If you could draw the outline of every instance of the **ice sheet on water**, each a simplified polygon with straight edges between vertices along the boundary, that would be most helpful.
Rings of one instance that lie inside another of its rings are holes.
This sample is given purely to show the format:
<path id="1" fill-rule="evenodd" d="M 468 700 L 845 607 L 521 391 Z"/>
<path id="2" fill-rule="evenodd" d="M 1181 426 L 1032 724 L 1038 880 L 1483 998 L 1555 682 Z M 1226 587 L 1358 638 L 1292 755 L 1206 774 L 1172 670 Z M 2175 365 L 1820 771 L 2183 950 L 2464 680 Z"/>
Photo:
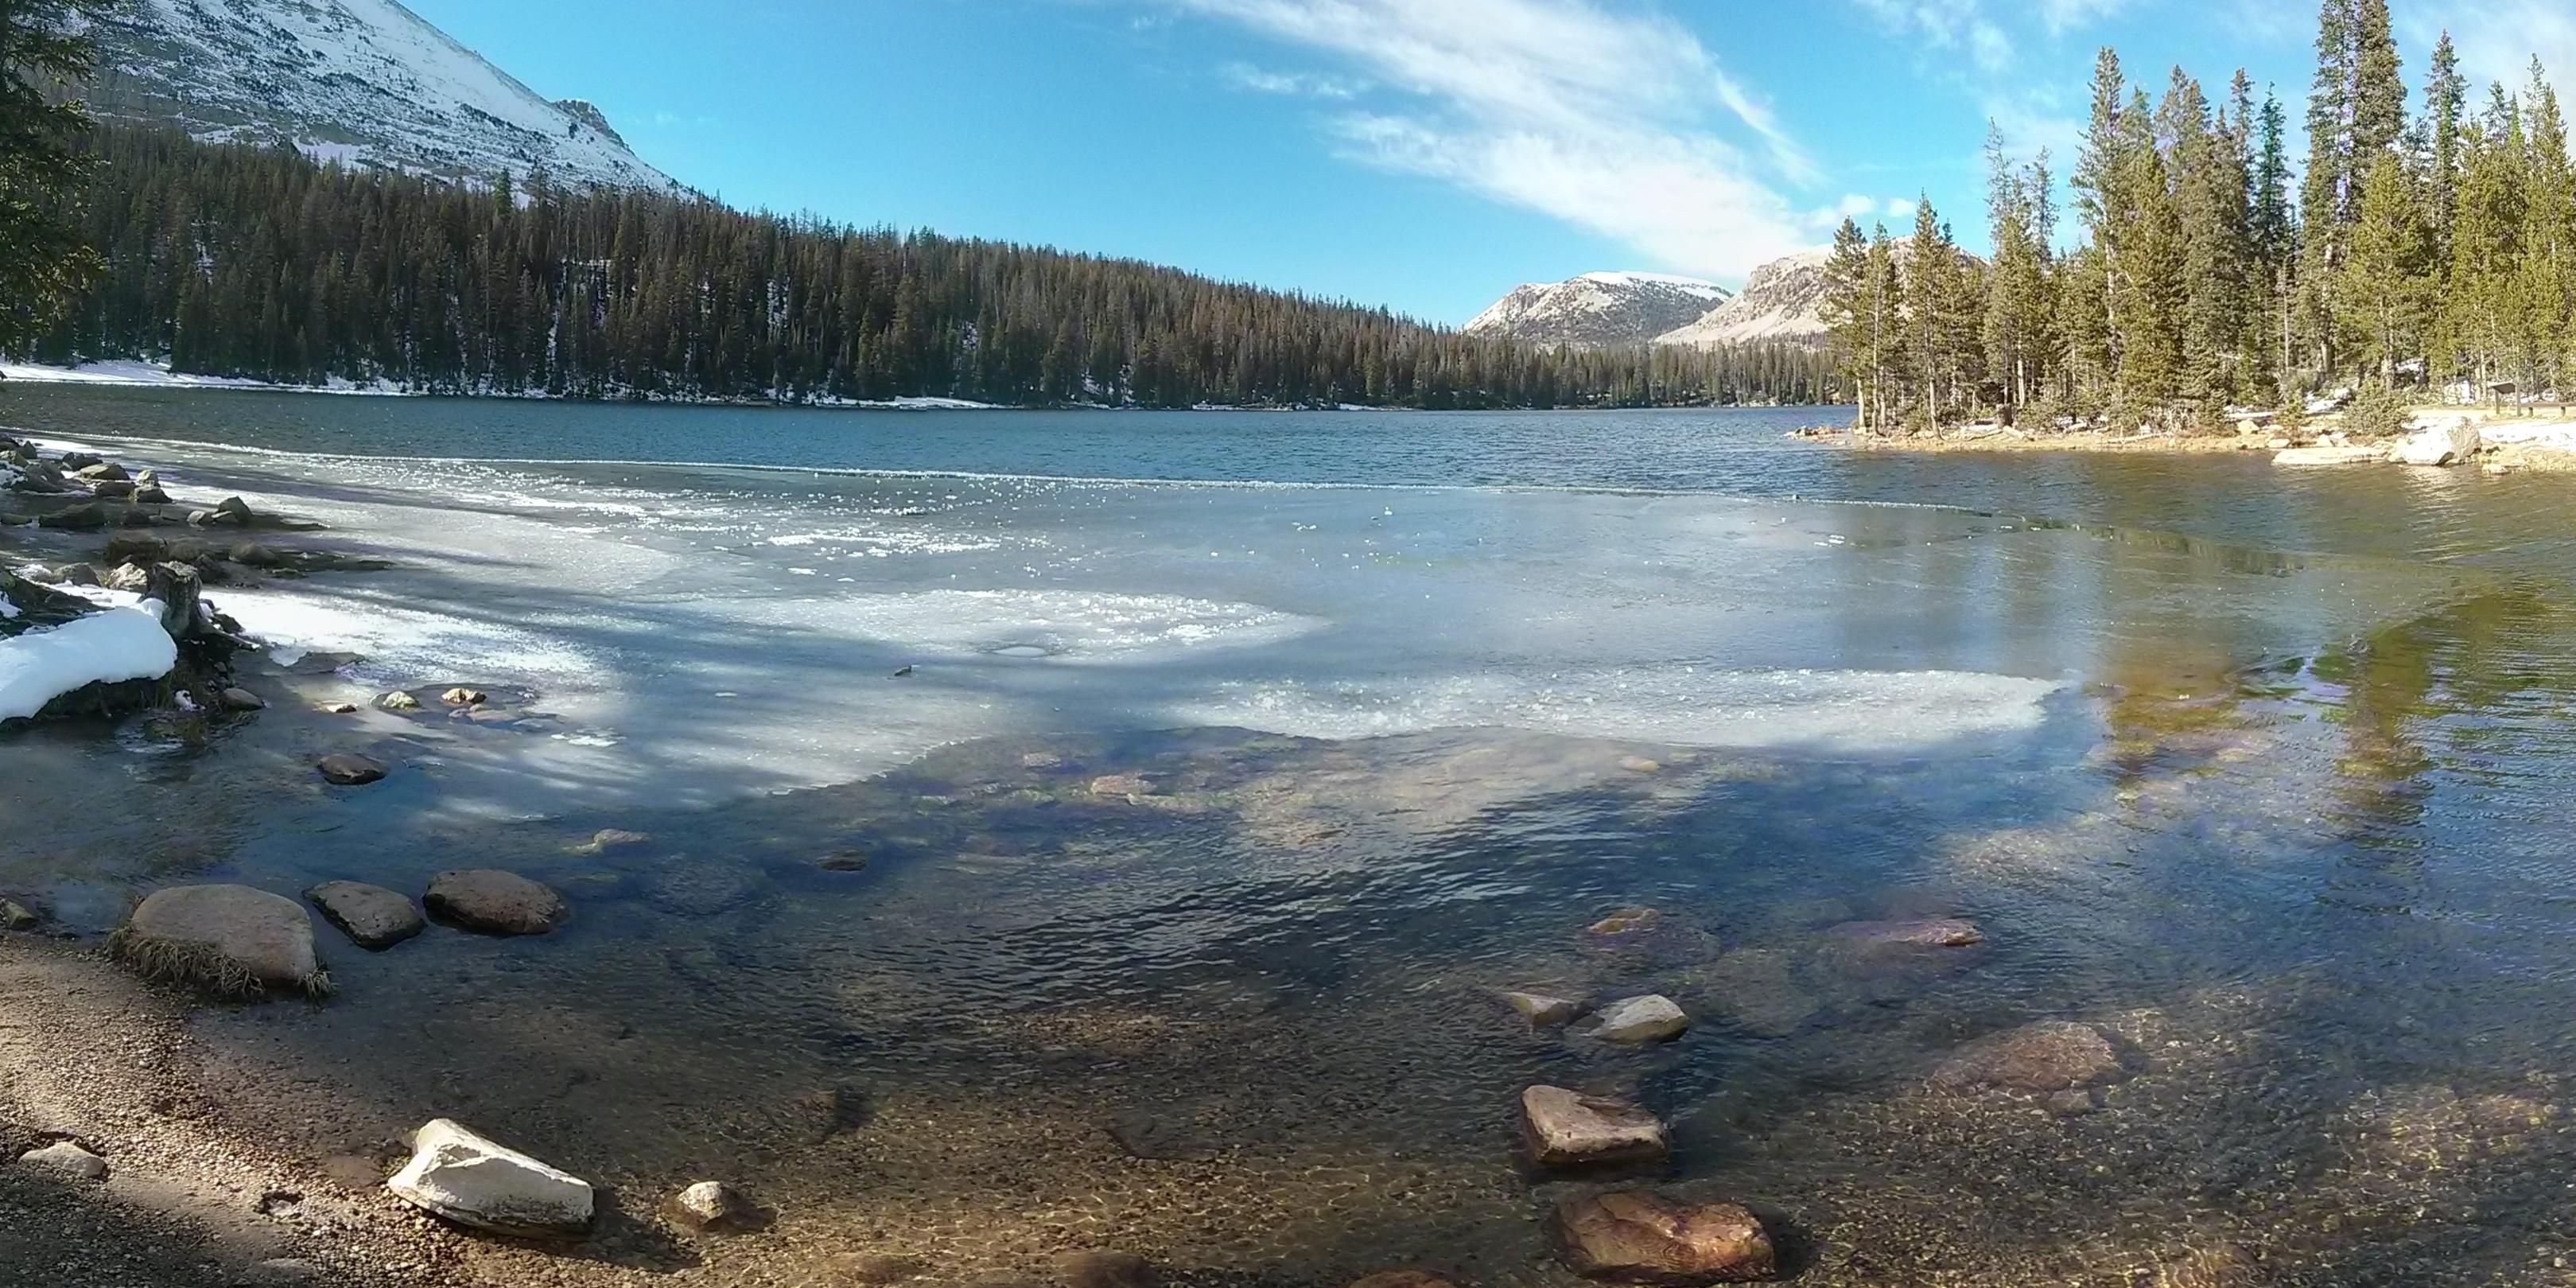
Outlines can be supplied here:
<path id="1" fill-rule="evenodd" d="M 1229 682 L 1175 706 L 1170 714 L 1177 724 L 1238 724 L 1280 734 L 1331 739 L 1367 738 L 1444 728 L 1499 727 L 1566 736 L 1654 742 L 1677 746 L 1816 749 L 1841 752 L 1914 750 L 1955 739 L 2034 729 L 2045 716 L 2043 701 L 2061 686 L 2045 681 L 1964 672 L 1736 671 L 1700 666 L 1671 666 L 1517 674 L 1496 672 L 1405 680 Z"/>

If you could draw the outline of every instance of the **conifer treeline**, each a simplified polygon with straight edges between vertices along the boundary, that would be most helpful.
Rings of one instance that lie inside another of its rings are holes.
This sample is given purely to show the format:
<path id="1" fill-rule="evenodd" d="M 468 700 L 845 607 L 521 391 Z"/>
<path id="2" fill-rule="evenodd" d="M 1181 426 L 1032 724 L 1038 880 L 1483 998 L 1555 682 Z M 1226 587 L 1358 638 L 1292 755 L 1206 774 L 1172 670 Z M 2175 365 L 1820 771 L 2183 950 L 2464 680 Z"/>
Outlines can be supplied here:
<path id="1" fill-rule="evenodd" d="M 691 196 L 554 188 L 543 181 L 474 185 L 321 166 L 293 152 L 200 144 L 173 132 L 110 128 L 94 136 L 101 162 L 84 217 L 107 266 L 95 288 L 39 348 L 40 358 L 154 357 L 182 371 L 303 383 L 379 380 L 431 392 L 811 401 L 938 395 L 1020 406 L 1089 402 L 1144 406 L 1369 404 L 1437 408 L 1827 401 L 1833 394 L 1827 360 L 1811 346 L 1756 346 L 1725 351 L 1540 349 L 1423 326 L 1386 312 L 1217 281 L 1132 261 L 742 212 Z"/>
<path id="2" fill-rule="evenodd" d="M 1848 219 L 1837 234 L 1827 309 L 1836 364 L 1858 387 L 1863 428 L 1933 427 L 1982 413 L 2049 425 L 2077 419 L 2118 429 L 2219 429 L 2230 405 L 2294 406 L 2319 389 L 2355 387 L 2384 422 L 2409 394 L 2428 387 L 2501 402 L 2562 398 L 2576 381 L 2576 170 L 2558 100 L 2537 58 L 2523 87 L 2493 86 L 2475 111 L 2447 33 L 2429 57 L 2421 110 L 2410 120 L 2387 0 L 2323 0 L 2309 109 L 2307 166 L 2293 193 L 2284 108 L 2239 70 L 2217 104 L 2178 66 L 2156 100 L 2129 81 L 2113 49 L 2097 56 L 2089 128 L 2070 183 L 2081 234 L 2069 252 L 2054 247 L 2057 212 L 2046 155 L 2017 165 L 1990 127 L 1988 212 L 1995 251 L 1987 263 L 1961 253 L 1927 201 L 1909 238 L 1867 237 Z"/>

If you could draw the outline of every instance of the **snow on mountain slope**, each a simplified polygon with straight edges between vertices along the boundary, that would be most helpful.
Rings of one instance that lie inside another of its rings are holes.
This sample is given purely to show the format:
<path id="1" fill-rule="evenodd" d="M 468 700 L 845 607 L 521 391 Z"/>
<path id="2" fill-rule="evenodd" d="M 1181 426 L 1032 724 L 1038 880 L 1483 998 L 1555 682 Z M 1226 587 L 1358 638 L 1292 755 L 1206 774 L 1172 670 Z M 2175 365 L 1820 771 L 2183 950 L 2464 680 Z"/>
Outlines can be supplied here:
<path id="1" fill-rule="evenodd" d="M 557 183 L 664 188 L 673 182 L 631 152 L 595 107 L 578 99 L 550 102 L 394 0 L 134 0 L 108 9 L 95 26 L 102 71 L 91 98 L 106 117 L 180 124 L 199 138 L 291 144 L 319 158 L 417 172 L 486 178 L 506 168 L 522 178 L 541 165 Z"/>
<path id="2" fill-rule="evenodd" d="M 1657 344 L 1708 348 L 1761 341 L 1818 341 L 1828 330 L 1821 313 L 1826 293 L 1826 269 L 1832 253 L 1818 250 L 1793 255 L 1758 267 L 1749 274 L 1743 289 L 1730 299 L 1687 324 L 1658 335 Z"/>
<path id="3" fill-rule="evenodd" d="M 1644 343 L 1699 316 L 1729 297 L 1724 288 L 1697 279 L 1652 273 L 1602 272 L 1584 274 L 1561 282 L 1524 284 L 1470 321 L 1463 330 L 1471 335 L 1508 335 L 1532 344 L 1607 345 Z"/>

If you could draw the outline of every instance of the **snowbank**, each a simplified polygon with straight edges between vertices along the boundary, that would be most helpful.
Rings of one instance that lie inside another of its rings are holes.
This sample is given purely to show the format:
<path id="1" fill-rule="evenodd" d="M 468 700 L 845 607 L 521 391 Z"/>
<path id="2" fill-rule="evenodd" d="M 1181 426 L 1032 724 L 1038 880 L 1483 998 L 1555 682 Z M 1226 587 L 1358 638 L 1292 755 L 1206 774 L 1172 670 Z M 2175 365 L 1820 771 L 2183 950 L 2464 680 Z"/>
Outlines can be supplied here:
<path id="1" fill-rule="evenodd" d="M 86 616 L 60 626 L 0 640 L 0 720 L 31 718 L 57 697 L 91 684 L 157 678 L 170 672 L 177 662 L 176 644 L 160 622 L 161 603 L 145 599 L 133 605 Z"/>
<path id="2" fill-rule="evenodd" d="M 134 360 L 106 360 L 69 367 L 0 362 L 0 379 L 33 383 L 72 384 L 96 386 L 252 390 L 282 392 L 318 392 L 352 394 L 391 394 L 399 391 L 381 381 L 366 386 L 335 378 L 327 385 L 291 385 L 245 378 L 222 377 L 173 372 L 165 366 Z"/>

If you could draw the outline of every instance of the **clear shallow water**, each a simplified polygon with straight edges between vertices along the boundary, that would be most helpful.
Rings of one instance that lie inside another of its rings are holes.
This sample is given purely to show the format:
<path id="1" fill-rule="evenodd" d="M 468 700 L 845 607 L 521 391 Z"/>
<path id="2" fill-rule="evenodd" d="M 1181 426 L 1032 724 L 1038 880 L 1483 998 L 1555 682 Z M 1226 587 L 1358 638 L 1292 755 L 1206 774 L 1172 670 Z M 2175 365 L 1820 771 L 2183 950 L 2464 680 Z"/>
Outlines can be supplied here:
<path id="1" fill-rule="evenodd" d="M 350 690 L 474 681 L 508 694 L 502 721 L 264 719 L 195 756 L 80 752 L 67 737 L 3 747 L 54 800 L 39 851 L 0 858 L 0 886 L 40 888 L 70 921 L 102 928 L 132 885 L 209 872 L 285 890 L 350 875 L 413 890 L 444 866 L 507 865 L 559 884 L 579 911 L 557 936 L 504 944 L 436 932 L 379 958 L 336 951 L 333 1004 L 207 1013 L 199 1030 L 253 1067 L 332 1084 L 302 1138 L 314 1156 L 356 1152 L 432 1113 L 455 1113 L 638 1196 L 726 1170 L 782 1205 L 778 1243 L 709 1268 L 884 1250 L 971 1272 L 1027 1272 L 1064 1245 L 1131 1246 L 1193 1281 L 1325 1282 L 1419 1261 L 1486 1283 L 1559 1283 L 1532 1217 L 1569 1188 L 1514 1164 L 1511 1098 L 1535 1079 L 1636 1094 L 1676 1123 L 1674 1185 L 1753 1202 L 1788 1230 L 1807 1283 L 2178 1283 L 2238 1256 L 2279 1284 L 2563 1282 L 2570 920 L 2559 809 L 2571 760 L 2562 484 L 2391 470 L 2281 477 L 2248 459 L 1853 457 L 1778 438 L 1814 412 L 1616 416 L 832 415 L 8 390 L 0 421 L 132 448 L 176 479 L 318 516 L 396 570 L 217 597 L 282 642 L 362 652 Z M 2128 1074 L 2075 1113 L 2011 1093 L 1941 1093 L 1928 1075 L 1966 1041 L 2057 1017 L 2117 1034 Z M 1488 993 L 1536 984 L 1603 996 L 1659 988 L 1701 1018 L 1683 1042 L 1640 1054 L 1525 1030 Z M 1828 930 L 1856 918 L 1971 915 L 1992 943 L 1951 964 L 1855 962 Z M 382 789 L 328 796 L 303 781 L 304 756 L 353 741 L 404 766 Z M 1582 927 L 1624 905 L 1658 907 L 1676 929 L 1648 945 L 1605 951 Z M 1150 1119 L 1183 1158 L 1137 1159 L 1108 1130 Z M 493 462 L 490 457 L 730 460 L 731 466 Z M 576 852 L 603 825 L 652 833 L 632 851 Z M 1097 774 L 1144 775 L 1150 796 L 1095 795 Z M 849 1108 L 818 1123 L 813 1092 L 839 1087 Z"/>

